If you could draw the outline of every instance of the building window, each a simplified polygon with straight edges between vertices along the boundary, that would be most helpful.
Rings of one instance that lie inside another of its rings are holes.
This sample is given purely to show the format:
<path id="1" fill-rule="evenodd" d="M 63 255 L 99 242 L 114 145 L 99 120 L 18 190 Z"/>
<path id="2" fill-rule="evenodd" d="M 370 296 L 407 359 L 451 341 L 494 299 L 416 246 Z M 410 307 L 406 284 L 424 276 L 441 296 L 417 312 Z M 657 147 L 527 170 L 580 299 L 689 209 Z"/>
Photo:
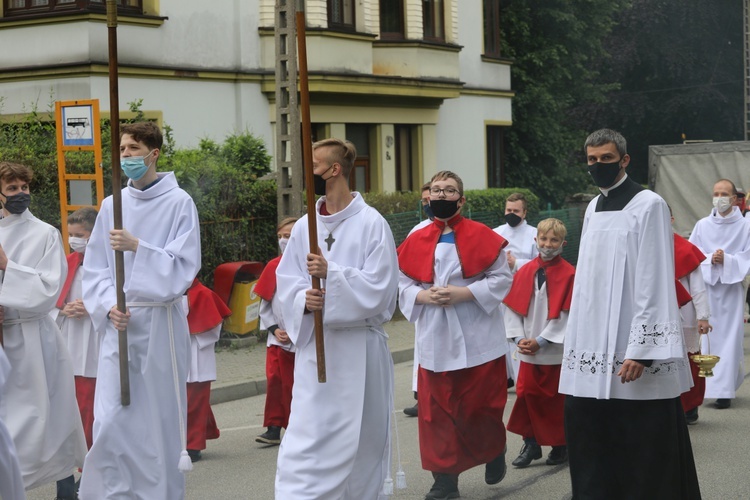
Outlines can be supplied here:
<path id="1" fill-rule="evenodd" d="M 417 127 L 412 125 L 396 125 L 394 129 L 395 137 L 395 159 L 396 181 L 396 191 L 401 192 L 413 191 L 422 187 L 415 182 L 415 175 L 417 172 L 417 167 L 414 155 L 414 145 L 417 133 Z"/>
<path id="2" fill-rule="evenodd" d="M 487 178 L 488 188 L 496 188 L 505 187 L 503 141 L 503 127 L 499 126 L 487 125 L 486 130 Z"/>
<path id="3" fill-rule="evenodd" d="M 491 57 L 501 57 L 500 38 L 500 0 L 483 0 L 484 30 L 484 55 Z"/>
<path id="4" fill-rule="evenodd" d="M 381 39 L 403 39 L 405 34 L 404 29 L 404 7 L 403 0 L 380 0 L 380 35 Z"/>
<path id="5" fill-rule="evenodd" d="M 5 0 L 5 15 L 10 16 L 45 15 L 50 13 L 67 12 L 75 11 L 78 12 L 102 12 L 106 11 L 105 0 Z M 142 0 L 117 0 L 118 12 L 122 14 L 142 14 Z"/>
<path id="6" fill-rule="evenodd" d="M 444 5 L 443 0 L 422 0 L 423 16 L 423 21 L 424 39 L 436 41 L 445 41 L 444 16 Z"/>
<path id="7" fill-rule="evenodd" d="M 327 0 L 328 6 L 328 21 L 329 27 L 350 30 L 355 30 L 355 5 L 354 0 Z"/>
<path id="8" fill-rule="evenodd" d="M 349 176 L 350 189 L 362 193 L 370 192 L 370 131 L 372 127 L 366 124 L 346 124 L 346 138 L 354 144 L 357 150 L 357 156 Z"/>

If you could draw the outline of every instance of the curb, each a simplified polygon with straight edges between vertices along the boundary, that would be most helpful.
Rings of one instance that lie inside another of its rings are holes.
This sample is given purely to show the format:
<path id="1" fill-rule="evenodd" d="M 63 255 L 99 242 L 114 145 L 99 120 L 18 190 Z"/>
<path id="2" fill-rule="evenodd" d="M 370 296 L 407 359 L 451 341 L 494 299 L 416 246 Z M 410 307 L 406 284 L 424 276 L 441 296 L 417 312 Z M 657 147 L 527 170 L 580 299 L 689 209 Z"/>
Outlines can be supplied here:
<path id="1" fill-rule="evenodd" d="M 267 393 L 266 378 L 261 378 L 219 386 L 215 386 L 211 388 L 210 405 L 219 404 L 256 396 Z M 394 364 L 412 361 L 414 352 L 413 348 L 391 351 Z"/>

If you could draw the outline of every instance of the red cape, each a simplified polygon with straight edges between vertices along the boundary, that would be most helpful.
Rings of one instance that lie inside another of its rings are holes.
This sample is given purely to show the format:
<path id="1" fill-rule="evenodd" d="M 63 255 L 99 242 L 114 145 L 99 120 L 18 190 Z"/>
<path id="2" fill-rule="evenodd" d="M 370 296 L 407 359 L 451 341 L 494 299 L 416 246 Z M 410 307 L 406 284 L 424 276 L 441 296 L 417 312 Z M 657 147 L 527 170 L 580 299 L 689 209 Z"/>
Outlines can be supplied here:
<path id="1" fill-rule="evenodd" d="M 192 285 L 187 291 L 189 312 L 187 318 L 190 334 L 197 334 L 205 332 L 221 324 L 224 318 L 230 316 L 232 312 L 218 295 L 195 279 Z"/>
<path id="2" fill-rule="evenodd" d="M 561 257 L 557 256 L 549 261 L 544 261 L 538 256 L 521 267 L 515 274 L 511 288 L 503 303 L 513 311 L 523 316 L 527 316 L 530 303 L 535 287 L 535 279 L 537 271 L 541 268 L 545 269 L 547 286 L 548 320 L 560 318 L 560 311 L 569 311 L 572 297 L 575 268 Z"/>
<path id="3" fill-rule="evenodd" d="M 502 250 L 508 243 L 505 239 L 483 224 L 462 217 L 458 214 L 448 221 L 448 225 L 452 228 L 455 234 L 455 243 L 464 279 L 472 278 L 486 271 L 498 258 Z M 434 283 L 434 259 L 436 246 L 446 223 L 437 219 L 430 224 L 412 233 L 397 249 L 400 270 L 407 276 L 416 281 L 424 283 Z"/>
<path id="4" fill-rule="evenodd" d="M 679 280 L 693 272 L 701 263 L 707 257 L 697 247 L 684 238 L 674 233 L 675 268 L 676 292 L 679 307 L 682 307 L 693 299 Z"/>
<path id="5" fill-rule="evenodd" d="M 276 270 L 278 267 L 281 257 L 280 256 L 273 259 L 266 264 L 254 289 L 254 293 L 259 296 L 267 302 L 271 302 L 276 290 Z"/>
<path id="6" fill-rule="evenodd" d="M 77 270 L 83 261 L 84 254 L 77 252 L 72 252 L 67 256 L 68 272 L 61 292 L 56 304 L 57 309 L 62 309 L 68 294 L 69 294 L 73 279 Z"/>

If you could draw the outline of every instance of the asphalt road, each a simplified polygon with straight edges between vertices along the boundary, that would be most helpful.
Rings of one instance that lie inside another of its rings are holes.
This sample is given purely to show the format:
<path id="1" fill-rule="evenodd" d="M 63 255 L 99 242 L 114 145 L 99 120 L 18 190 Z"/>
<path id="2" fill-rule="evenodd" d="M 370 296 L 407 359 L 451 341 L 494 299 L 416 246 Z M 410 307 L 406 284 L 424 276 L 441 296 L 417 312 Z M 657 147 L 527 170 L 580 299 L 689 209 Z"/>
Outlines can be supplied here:
<path id="1" fill-rule="evenodd" d="M 210 442 L 203 458 L 187 476 L 187 500 L 224 499 L 272 499 L 278 447 L 265 448 L 254 442 L 254 437 L 262 432 L 263 395 L 213 406 L 222 433 L 221 438 Z M 690 427 L 692 442 L 704 499 L 750 499 L 750 431 L 750 382 L 745 381 L 731 409 L 716 411 L 708 400 L 701 409 L 699 424 Z M 487 486 L 483 480 L 484 467 L 478 467 L 460 475 L 459 490 L 463 499 L 487 500 L 500 498 L 519 500 L 561 500 L 570 498 L 570 484 L 567 466 L 549 467 L 540 459 L 524 470 L 509 468 L 506 478 L 499 485 Z M 405 416 L 400 409 L 413 404 L 411 385 L 412 362 L 396 364 L 396 414 L 401 442 L 402 461 L 408 485 L 407 490 L 397 490 L 394 499 L 415 500 L 424 498 L 432 483 L 431 475 L 420 467 L 416 419 Z M 508 463 L 515 457 L 521 446 L 521 437 L 508 433 Z M 54 487 L 50 485 L 29 492 L 29 500 L 54 498 Z M 506 411 L 507 418 L 516 395 L 511 391 Z M 745 358 L 748 367 L 748 337 L 746 333 Z"/>

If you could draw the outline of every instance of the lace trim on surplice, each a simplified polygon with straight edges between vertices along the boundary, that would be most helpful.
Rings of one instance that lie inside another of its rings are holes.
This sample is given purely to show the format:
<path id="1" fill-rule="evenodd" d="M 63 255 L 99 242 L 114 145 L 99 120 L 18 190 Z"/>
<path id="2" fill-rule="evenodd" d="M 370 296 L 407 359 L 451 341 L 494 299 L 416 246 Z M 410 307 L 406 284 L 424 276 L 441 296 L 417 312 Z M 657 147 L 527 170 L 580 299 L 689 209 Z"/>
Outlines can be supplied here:
<path id="1" fill-rule="evenodd" d="M 653 324 L 631 324 L 628 345 L 633 346 L 660 347 L 683 344 L 683 337 L 680 322 L 676 321 Z"/>
<path id="2" fill-rule="evenodd" d="M 564 353 L 562 365 L 564 370 L 577 372 L 586 375 L 615 375 L 619 370 L 625 360 L 624 353 L 617 353 L 609 360 L 607 353 L 602 352 L 576 351 L 571 349 Z M 649 367 L 644 367 L 644 373 L 657 376 L 671 374 L 681 370 L 686 366 L 685 359 L 673 359 L 666 361 L 656 361 Z"/>

